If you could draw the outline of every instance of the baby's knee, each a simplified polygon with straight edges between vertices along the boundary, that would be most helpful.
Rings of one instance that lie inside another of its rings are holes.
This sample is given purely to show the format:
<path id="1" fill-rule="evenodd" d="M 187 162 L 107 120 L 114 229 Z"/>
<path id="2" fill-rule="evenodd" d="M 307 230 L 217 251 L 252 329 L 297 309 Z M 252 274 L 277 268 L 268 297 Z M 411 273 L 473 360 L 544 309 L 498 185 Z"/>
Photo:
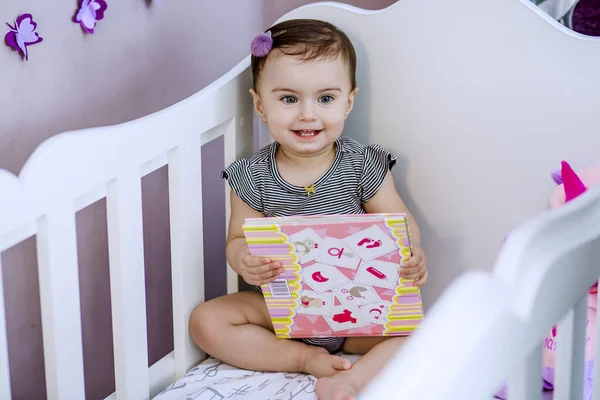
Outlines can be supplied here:
<path id="1" fill-rule="evenodd" d="M 190 316 L 189 325 L 190 334 L 198 346 L 202 348 L 208 343 L 214 341 L 218 332 L 217 326 L 219 319 L 218 315 L 219 313 L 218 308 L 210 302 L 206 302 L 197 306 L 192 312 Z"/>

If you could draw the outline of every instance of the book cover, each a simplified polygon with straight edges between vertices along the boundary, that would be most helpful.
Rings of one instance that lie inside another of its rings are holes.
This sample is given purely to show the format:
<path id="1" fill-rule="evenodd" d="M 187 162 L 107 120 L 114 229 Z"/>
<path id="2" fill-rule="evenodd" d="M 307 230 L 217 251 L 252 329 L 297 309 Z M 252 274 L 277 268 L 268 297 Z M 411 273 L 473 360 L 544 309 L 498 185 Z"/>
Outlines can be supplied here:
<path id="1" fill-rule="evenodd" d="M 407 220 L 405 214 L 362 214 L 358 215 L 342 215 L 258 218 L 247 219 L 243 229 L 251 254 L 280 261 L 284 270 L 277 280 L 261 286 L 277 338 L 356 336 L 387 336 L 410 335 L 420 324 L 423 318 L 423 310 L 420 289 L 412 285 L 412 281 L 399 277 L 398 269 L 402 261 L 410 258 L 411 250 Z"/>

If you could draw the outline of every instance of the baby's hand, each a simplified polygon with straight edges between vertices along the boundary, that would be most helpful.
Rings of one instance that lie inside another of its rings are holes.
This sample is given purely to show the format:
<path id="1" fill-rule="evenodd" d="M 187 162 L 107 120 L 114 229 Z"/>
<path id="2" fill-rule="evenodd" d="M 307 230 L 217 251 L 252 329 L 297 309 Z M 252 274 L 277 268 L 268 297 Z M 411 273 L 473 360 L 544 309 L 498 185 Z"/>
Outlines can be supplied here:
<path id="1" fill-rule="evenodd" d="M 283 269 L 280 262 L 273 262 L 268 258 L 252 256 L 247 249 L 241 255 L 241 259 L 239 265 L 239 274 L 241 275 L 245 282 L 251 285 L 262 285 L 271 282 L 276 279 L 278 275 L 282 273 Z"/>
<path id="2" fill-rule="evenodd" d="M 421 286 L 427 281 L 428 275 L 426 264 L 426 260 L 425 255 L 421 247 L 414 247 L 412 256 L 408 260 L 403 263 L 405 264 L 398 269 L 400 276 L 406 279 L 415 279 L 414 286 Z"/>

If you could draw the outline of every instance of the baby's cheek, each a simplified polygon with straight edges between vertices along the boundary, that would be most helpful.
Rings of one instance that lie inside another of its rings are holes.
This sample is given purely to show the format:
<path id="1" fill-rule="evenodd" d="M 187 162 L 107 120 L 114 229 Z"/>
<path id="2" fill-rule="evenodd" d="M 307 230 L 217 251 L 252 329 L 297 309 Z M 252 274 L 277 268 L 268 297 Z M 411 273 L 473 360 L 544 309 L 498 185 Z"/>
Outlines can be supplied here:
<path id="1" fill-rule="evenodd" d="M 324 117 L 322 121 L 326 126 L 327 129 L 332 130 L 342 130 L 346 122 L 345 110 L 340 110 L 336 111 L 334 116 L 332 112 Z"/>

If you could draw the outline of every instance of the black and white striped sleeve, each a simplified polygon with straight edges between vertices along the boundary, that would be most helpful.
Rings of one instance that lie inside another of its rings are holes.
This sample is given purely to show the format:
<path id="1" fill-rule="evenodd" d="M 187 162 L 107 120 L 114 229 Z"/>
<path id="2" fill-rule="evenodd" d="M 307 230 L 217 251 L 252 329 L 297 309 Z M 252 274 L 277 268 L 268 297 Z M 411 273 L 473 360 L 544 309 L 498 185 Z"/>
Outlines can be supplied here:
<path id="1" fill-rule="evenodd" d="M 224 170 L 221 173 L 221 177 L 227 180 L 232 189 L 237 194 L 239 198 L 247 204 L 253 209 L 264 214 L 263 203 L 261 198 L 259 189 L 256 184 L 250 167 L 250 164 L 247 159 L 239 159 L 234 162 Z"/>
<path id="2" fill-rule="evenodd" d="M 365 147 L 362 172 L 362 176 L 360 182 L 361 201 L 364 203 L 372 199 L 378 191 L 383 183 L 387 172 L 390 171 L 397 161 L 397 156 L 388 151 L 379 145 L 370 145 Z"/>

